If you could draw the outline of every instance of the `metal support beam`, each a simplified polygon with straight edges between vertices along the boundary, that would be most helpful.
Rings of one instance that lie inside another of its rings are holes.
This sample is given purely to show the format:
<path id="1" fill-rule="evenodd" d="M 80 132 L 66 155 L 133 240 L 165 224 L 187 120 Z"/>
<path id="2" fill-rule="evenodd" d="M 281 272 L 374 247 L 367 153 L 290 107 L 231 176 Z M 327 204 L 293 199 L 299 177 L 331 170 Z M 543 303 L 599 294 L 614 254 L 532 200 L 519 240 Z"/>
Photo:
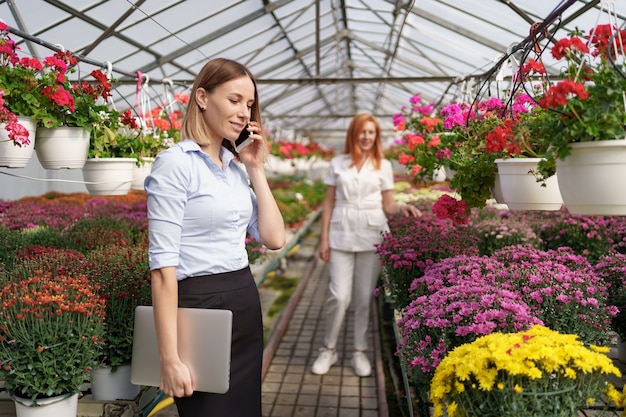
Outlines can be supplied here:
<path id="1" fill-rule="evenodd" d="M 147 0 L 139 0 L 133 5 L 124 13 L 110 26 L 95 40 L 88 46 L 81 51 L 82 55 L 87 55 L 93 50 L 104 40 L 113 34 L 118 27 L 137 9 Z"/>

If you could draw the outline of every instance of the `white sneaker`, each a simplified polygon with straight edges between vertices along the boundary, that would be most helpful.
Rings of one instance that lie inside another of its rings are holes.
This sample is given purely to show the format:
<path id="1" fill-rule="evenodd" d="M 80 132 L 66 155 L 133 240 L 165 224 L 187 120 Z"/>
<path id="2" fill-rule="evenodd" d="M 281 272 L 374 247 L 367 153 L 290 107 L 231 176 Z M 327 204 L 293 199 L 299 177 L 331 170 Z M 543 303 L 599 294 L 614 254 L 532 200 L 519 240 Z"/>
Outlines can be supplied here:
<path id="1" fill-rule="evenodd" d="M 368 377 L 371 373 L 371 366 L 369 361 L 367 357 L 364 352 L 359 351 L 355 351 L 351 362 L 354 369 L 355 374 L 360 377 Z"/>
<path id="2" fill-rule="evenodd" d="M 321 375 L 325 374 L 329 371 L 330 367 L 338 361 L 338 357 L 336 351 L 333 349 L 329 349 L 324 347 L 319 349 L 320 353 L 318 357 L 315 361 L 312 367 L 312 371 L 314 374 Z"/>

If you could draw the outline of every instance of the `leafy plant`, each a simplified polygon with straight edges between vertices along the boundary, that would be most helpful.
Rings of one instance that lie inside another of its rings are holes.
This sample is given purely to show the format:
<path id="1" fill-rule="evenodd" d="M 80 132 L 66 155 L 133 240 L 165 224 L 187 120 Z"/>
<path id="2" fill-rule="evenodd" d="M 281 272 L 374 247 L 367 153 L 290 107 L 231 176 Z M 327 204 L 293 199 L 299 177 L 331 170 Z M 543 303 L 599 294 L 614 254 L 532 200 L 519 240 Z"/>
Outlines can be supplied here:
<path id="1" fill-rule="evenodd" d="M 113 244 L 123 247 L 132 244 L 133 240 L 133 232 L 131 227 L 124 222 L 111 216 L 95 216 L 80 219 L 70 226 L 64 233 L 65 237 L 68 242 L 68 246 L 84 253 L 94 249 L 104 247 Z"/>
<path id="2" fill-rule="evenodd" d="M 20 49 L 9 36 L 6 23 L 0 21 L 0 122 L 5 124 L 4 128 L 8 133 L 9 140 L 13 140 L 16 146 L 27 146 L 33 138 L 29 137 L 29 133 L 19 121 L 18 116 L 30 117 L 37 119 L 40 114 L 40 105 L 44 98 L 40 88 L 39 75 L 43 68 L 42 64 L 38 59 L 26 57 L 20 58 L 16 52 Z"/>
<path id="3" fill-rule="evenodd" d="M 543 248 L 547 250 L 551 249 L 556 250 L 561 247 L 567 246 L 573 250 L 576 254 L 583 255 L 593 264 L 602 256 L 608 253 L 612 250 L 613 243 L 612 239 L 608 236 L 608 223 L 605 218 L 598 216 L 586 216 L 569 214 L 562 212 L 553 212 L 553 214 L 546 217 L 547 221 L 538 226 L 538 233 L 543 243 Z"/>
<path id="4" fill-rule="evenodd" d="M 537 137 L 549 146 L 544 156 L 545 160 L 539 164 L 538 171 L 541 178 L 548 178 L 556 173 L 556 161 L 566 159 L 571 152 L 569 145 L 578 142 L 622 139 L 626 137 L 626 112 L 623 94 L 626 89 L 626 63 L 624 59 L 624 39 L 626 39 L 626 30 L 619 30 L 611 24 L 602 24 L 590 29 L 588 36 L 578 30 L 568 37 L 559 40 L 552 46 L 551 53 L 556 59 L 564 61 L 563 79 L 551 86 L 539 100 L 540 106 L 548 111 L 547 116 L 533 125 L 532 130 Z"/>
<path id="5" fill-rule="evenodd" d="M 92 82 L 83 81 L 71 83 L 67 77 L 67 73 L 74 73 L 77 60 L 71 51 L 56 52 L 55 55 L 44 59 L 44 71 L 41 77 L 42 90 L 44 98 L 41 107 L 46 111 L 39 116 L 39 124 L 46 128 L 64 126 L 85 128 L 90 132 L 101 123 L 102 119 L 99 113 L 103 108 L 111 95 L 111 82 L 106 75 L 99 70 L 94 70 L 89 74 L 96 80 Z"/>
<path id="6" fill-rule="evenodd" d="M 577 334 L 585 343 L 608 343 L 609 336 L 606 331 L 617 312 L 614 307 L 607 305 L 607 285 L 594 271 L 593 267 L 584 256 L 575 254 L 572 249 L 566 247 L 545 251 L 527 246 L 517 245 L 505 247 L 491 256 L 506 265 L 506 274 L 494 275 L 500 287 L 520 292 L 524 300 L 531 308 L 534 314 L 549 328 L 564 333 Z"/>
<path id="7" fill-rule="evenodd" d="M 483 218 L 472 222 L 471 228 L 473 232 L 479 240 L 478 247 L 480 255 L 490 255 L 499 250 L 505 247 L 513 245 L 529 245 L 535 247 L 540 247 L 542 242 L 535 232 L 530 224 L 522 218 L 514 215 L 507 211 L 500 211 L 495 218 Z"/>
<path id="8" fill-rule="evenodd" d="M 273 181 L 271 185 L 273 195 L 276 201 L 285 223 L 289 227 L 293 227 L 299 224 L 313 211 L 317 209 L 325 197 L 326 186 L 320 181 L 300 180 L 296 182 L 290 181 L 288 186 L 284 181 Z"/>
<path id="9" fill-rule="evenodd" d="M 146 113 L 138 114 L 139 124 L 138 134 L 134 136 L 131 145 L 140 158 L 140 164 L 144 158 L 156 157 L 159 152 L 168 148 L 180 140 L 180 131 L 184 114 L 181 108 L 189 103 L 189 98 L 188 94 L 176 94 L 173 101 L 171 103 L 158 106 Z M 176 106 L 182 106 L 177 109 Z"/>
<path id="10" fill-rule="evenodd" d="M 86 255 L 82 271 L 92 281 L 98 283 L 97 293 L 105 300 L 106 310 L 102 349 L 100 360 L 103 365 L 111 367 L 113 371 L 119 366 L 131 364 L 134 324 L 134 318 L 135 308 L 139 305 L 151 305 L 150 269 L 148 265 L 147 254 L 147 247 L 133 246 L 120 247 L 116 245 L 111 245 L 92 250 Z"/>
<path id="11" fill-rule="evenodd" d="M 14 395 L 33 399 L 77 392 L 88 376 L 89 369 L 96 365 L 100 352 L 104 328 L 105 303 L 103 299 L 95 292 L 96 288 L 83 275 L 65 276 L 38 271 L 28 278 L 7 283 L 0 289 L 0 360 L 0 374 L 4 379 L 6 388 Z"/>
<path id="12" fill-rule="evenodd" d="M 414 95 L 409 99 L 410 107 L 403 106 L 400 113 L 393 114 L 394 130 L 400 134 L 400 138 L 396 140 L 392 151 L 389 155 L 392 159 L 397 159 L 400 164 L 407 166 L 414 182 L 429 180 L 433 178 L 438 170 L 444 167 L 449 151 L 456 139 L 454 135 L 444 131 L 442 118 L 435 114 L 435 107 L 434 103 L 423 104 L 420 95 Z"/>
<path id="13" fill-rule="evenodd" d="M 497 172 L 496 159 L 507 155 L 510 150 L 493 146 L 487 139 L 488 135 L 498 127 L 515 122 L 534 107 L 532 99 L 526 94 L 516 94 L 509 107 L 501 98 L 493 97 L 471 103 L 452 103 L 444 106 L 436 112 L 433 104 L 421 105 L 419 95 L 411 98 L 412 106 L 410 110 L 403 109 L 403 113 L 394 115 L 394 124 L 397 130 L 402 131 L 402 140 L 395 151 L 398 155 L 398 161 L 407 166 L 415 181 L 423 181 L 434 176 L 438 169 L 447 168 L 454 173 L 450 181 L 450 187 L 458 193 L 464 203 L 465 213 L 463 218 L 468 217 L 470 208 L 483 208 L 492 195 Z M 445 211 L 440 215 L 446 215 Z"/>
<path id="14" fill-rule="evenodd" d="M 607 283 L 608 291 L 607 304 L 613 306 L 620 311 L 612 318 L 611 327 L 620 337 L 622 341 L 626 341 L 626 255 L 619 253 L 611 253 L 613 254 L 603 255 L 593 267 L 598 276 Z"/>
<path id="15" fill-rule="evenodd" d="M 121 113 L 116 110 L 105 105 L 94 105 L 93 110 L 95 110 L 99 121 L 94 123 L 90 135 L 90 144 L 88 154 L 88 158 L 104 158 L 127 157 L 139 158 L 139 152 L 133 146 L 133 142 L 139 134 L 136 130 L 138 126 L 136 119 L 131 114 L 130 110 Z"/>
<path id="16" fill-rule="evenodd" d="M 315 158 L 327 160 L 331 159 L 334 154 L 334 150 L 323 146 L 311 139 L 306 143 L 283 140 L 273 140 L 271 136 L 267 134 L 268 154 L 278 157 L 280 159 L 286 159 L 303 158 L 308 159 Z"/>
<path id="17" fill-rule="evenodd" d="M 16 261 L 11 272 L 13 281 L 27 278 L 41 270 L 54 276 L 59 276 L 74 275 L 82 273 L 85 256 L 83 254 L 73 249 L 49 247 L 38 245 L 27 246 L 16 252 Z"/>
<path id="18" fill-rule="evenodd" d="M 261 243 L 257 241 L 251 236 L 247 235 L 245 241 L 246 249 L 248 257 L 248 261 L 250 265 L 260 262 L 266 257 L 266 249 Z"/>

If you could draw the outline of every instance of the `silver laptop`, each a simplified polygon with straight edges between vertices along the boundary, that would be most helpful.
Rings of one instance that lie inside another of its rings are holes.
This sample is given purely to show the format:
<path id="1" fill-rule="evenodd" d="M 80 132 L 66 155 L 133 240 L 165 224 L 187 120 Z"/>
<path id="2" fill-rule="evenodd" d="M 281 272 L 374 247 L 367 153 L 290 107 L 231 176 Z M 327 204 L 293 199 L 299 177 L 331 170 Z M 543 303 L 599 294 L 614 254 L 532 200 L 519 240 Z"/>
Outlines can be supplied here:
<path id="1" fill-rule="evenodd" d="M 228 391 L 229 385 L 232 331 L 232 311 L 228 310 L 189 308 L 178 308 L 178 348 L 181 359 L 190 367 L 196 382 L 196 391 L 219 393 L 224 393 Z M 131 382 L 136 385 L 153 386 L 158 387 L 160 383 L 160 363 L 152 307 L 148 306 L 138 306 L 135 311 L 135 315 L 131 369 Z"/>

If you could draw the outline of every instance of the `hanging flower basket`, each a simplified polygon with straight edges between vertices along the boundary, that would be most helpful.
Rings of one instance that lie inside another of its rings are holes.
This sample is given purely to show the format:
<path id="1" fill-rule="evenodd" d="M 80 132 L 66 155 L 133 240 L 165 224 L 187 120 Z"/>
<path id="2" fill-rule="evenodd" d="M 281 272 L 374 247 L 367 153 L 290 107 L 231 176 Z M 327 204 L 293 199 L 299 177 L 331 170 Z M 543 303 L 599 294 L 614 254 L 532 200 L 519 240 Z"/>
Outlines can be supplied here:
<path id="1" fill-rule="evenodd" d="M 561 209 L 563 202 L 556 177 L 547 178 L 545 186 L 538 182 L 532 172 L 536 171 L 540 158 L 507 158 L 505 159 L 496 159 L 495 162 L 498 167 L 498 182 L 502 196 L 503 202 L 512 210 L 547 210 L 552 211 Z"/>
<path id="2" fill-rule="evenodd" d="M 91 195 L 125 195 L 130 191 L 133 180 L 133 172 L 137 160 L 134 158 L 93 158 L 87 160 L 83 168 L 83 178 L 87 189 Z"/>
<path id="3" fill-rule="evenodd" d="M 13 168 L 23 168 L 27 166 L 31 158 L 35 148 L 36 120 L 29 117 L 18 116 L 18 122 L 28 130 L 29 134 L 29 145 L 17 145 L 14 141 L 9 138 L 8 133 L 4 128 L 4 124 L 0 124 L 0 167 Z"/>
<path id="4" fill-rule="evenodd" d="M 626 214 L 626 184 L 624 180 L 626 176 L 626 139 L 614 140 L 592 141 L 569 144 L 572 153 L 564 160 L 557 160 L 556 169 L 559 187 L 565 205 L 569 212 L 574 214 L 591 215 L 621 216 Z"/>
<path id="5" fill-rule="evenodd" d="M 56 170 L 57 169 L 79 169 L 83 167 L 87 159 L 89 147 L 89 131 L 83 128 L 77 127 L 64 127 L 46 128 L 39 128 L 37 131 L 37 142 L 35 150 L 40 163 L 44 169 Z"/>
<path id="6" fill-rule="evenodd" d="M 133 172 L 133 179 L 131 187 L 132 190 L 144 190 L 144 181 L 146 177 L 150 174 L 155 158 L 151 157 L 143 157 L 143 164 L 140 166 L 135 165 Z"/>

